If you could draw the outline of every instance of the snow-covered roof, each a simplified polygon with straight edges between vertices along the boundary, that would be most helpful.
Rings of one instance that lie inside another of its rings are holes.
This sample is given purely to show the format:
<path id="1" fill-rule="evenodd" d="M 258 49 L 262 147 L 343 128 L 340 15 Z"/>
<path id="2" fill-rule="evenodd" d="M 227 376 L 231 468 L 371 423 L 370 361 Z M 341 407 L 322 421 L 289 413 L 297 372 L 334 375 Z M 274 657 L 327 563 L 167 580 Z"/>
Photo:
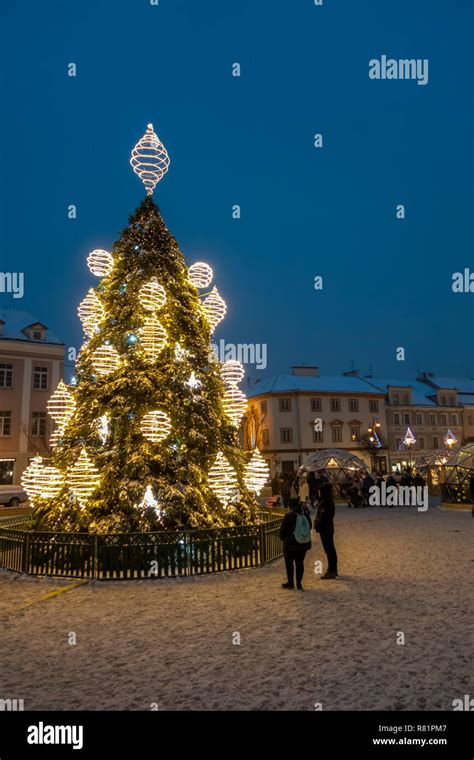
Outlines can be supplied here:
<path id="1" fill-rule="evenodd" d="M 373 395 L 379 395 L 384 392 L 375 388 L 371 389 L 360 377 L 354 376 L 311 376 L 286 374 L 288 375 L 279 375 L 275 377 L 260 381 L 245 393 L 249 398 L 272 393 L 297 392 L 331 392 L 336 393 L 340 392 L 357 394 L 363 393 L 365 394 L 373 392 Z"/>
<path id="2" fill-rule="evenodd" d="M 4 323 L 2 333 L 0 336 L 0 340 L 15 340 L 28 341 L 38 343 L 46 343 L 64 345 L 64 343 L 45 325 L 35 318 L 29 313 L 24 311 L 5 309 L 0 309 L 0 321 Z M 30 339 L 23 329 L 34 325 L 42 325 L 45 329 L 44 338 L 40 341 Z"/>
<path id="3" fill-rule="evenodd" d="M 390 387 L 395 388 L 406 388 L 412 390 L 412 401 L 413 405 L 418 405 L 437 406 L 436 401 L 430 398 L 436 394 L 436 390 L 426 384 L 413 379 L 404 380 L 395 378 L 362 378 L 369 384 L 387 393 Z"/>
<path id="4" fill-rule="evenodd" d="M 439 377 L 435 376 L 429 378 L 431 383 L 439 389 L 457 390 L 466 393 L 474 393 L 474 378 L 459 378 Z"/>
<path id="5" fill-rule="evenodd" d="M 459 403 L 465 406 L 474 406 L 474 393 L 472 394 L 458 394 L 458 397 Z"/>

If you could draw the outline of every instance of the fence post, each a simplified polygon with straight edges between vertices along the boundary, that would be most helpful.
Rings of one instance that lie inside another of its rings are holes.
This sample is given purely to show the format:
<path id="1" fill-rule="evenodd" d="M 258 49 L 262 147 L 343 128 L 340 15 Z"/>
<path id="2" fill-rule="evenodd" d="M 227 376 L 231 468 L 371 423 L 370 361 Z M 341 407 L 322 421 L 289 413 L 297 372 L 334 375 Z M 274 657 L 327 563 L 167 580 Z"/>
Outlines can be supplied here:
<path id="1" fill-rule="evenodd" d="M 266 564 L 267 553 L 266 550 L 266 524 L 262 523 L 259 527 L 260 527 L 260 556 L 261 560 L 260 563 L 262 566 Z"/>
<path id="2" fill-rule="evenodd" d="M 99 535 L 95 534 L 94 539 L 94 554 L 93 573 L 93 577 L 97 578 L 98 580 L 99 576 L 99 568 L 98 545 L 98 536 Z"/>
<path id="3" fill-rule="evenodd" d="M 28 568 L 29 546 L 29 531 L 25 531 L 25 537 L 23 543 L 22 571 L 25 573 L 28 573 Z"/>

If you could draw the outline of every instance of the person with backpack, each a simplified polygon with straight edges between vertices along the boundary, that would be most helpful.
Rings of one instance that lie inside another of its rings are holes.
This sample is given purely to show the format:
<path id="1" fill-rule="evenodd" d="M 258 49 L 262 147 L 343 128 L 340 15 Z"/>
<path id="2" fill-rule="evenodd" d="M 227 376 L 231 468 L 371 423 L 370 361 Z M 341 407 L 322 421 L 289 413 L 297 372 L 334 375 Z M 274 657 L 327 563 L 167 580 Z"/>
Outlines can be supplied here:
<path id="1" fill-rule="evenodd" d="M 280 538 L 283 543 L 283 551 L 287 575 L 287 582 L 282 584 L 282 588 L 287 589 L 295 589 L 294 577 L 296 573 L 296 586 L 297 590 L 303 591 L 302 582 L 304 571 L 304 560 L 307 552 L 311 547 L 311 520 L 307 509 L 301 505 L 298 499 L 290 499 L 290 509 L 284 517 L 280 529 Z"/>
<path id="2" fill-rule="evenodd" d="M 319 533 L 322 545 L 327 557 L 328 565 L 326 573 L 321 576 L 321 579 L 335 579 L 338 574 L 337 564 L 338 560 L 334 542 L 334 527 L 335 505 L 332 493 L 332 485 L 329 483 L 324 483 L 321 487 L 320 494 L 321 494 L 314 526 L 315 531 Z"/>

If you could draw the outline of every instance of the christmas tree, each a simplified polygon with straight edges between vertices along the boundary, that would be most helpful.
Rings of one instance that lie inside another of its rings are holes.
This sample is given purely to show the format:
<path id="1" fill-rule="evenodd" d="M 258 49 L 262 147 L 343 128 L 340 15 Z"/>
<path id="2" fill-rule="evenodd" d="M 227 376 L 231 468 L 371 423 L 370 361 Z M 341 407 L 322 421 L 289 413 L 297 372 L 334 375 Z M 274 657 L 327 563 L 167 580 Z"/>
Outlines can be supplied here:
<path id="1" fill-rule="evenodd" d="M 34 506 L 33 518 L 36 529 L 101 532 L 154 530 L 163 528 L 231 526 L 255 521 L 256 500 L 252 491 L 254 460 L 248 464 L 238 444 L 237 431 L 247 403 L 237 384 L 243 378 L 243 366 L 233 360 L 220 365 L 211 349 L 212 332 L 225 315 L 226 307 L 216 288 L 206 293 L 214 277 L 210 266 L 199 261 L 188 269 L 182 254 L 152 198 L 153 189 L 169 167 L 168 153 L 149 124 L 146 133 L 133 150 L 131 164 L 147 188 L 147 194 L 110 252 L 95 250 L 88 257 L 89 270 L 100 279 L 99 285 L 88 292 L 78 309 L 86 338 L 78 357 L 74 385 L 68 387 L 61 382 L 49 402 L 49 412 L 56 425 L 51 441 L 52 454 L 49 460 L 36 457 L 24 474 L 23 483 Z"/>

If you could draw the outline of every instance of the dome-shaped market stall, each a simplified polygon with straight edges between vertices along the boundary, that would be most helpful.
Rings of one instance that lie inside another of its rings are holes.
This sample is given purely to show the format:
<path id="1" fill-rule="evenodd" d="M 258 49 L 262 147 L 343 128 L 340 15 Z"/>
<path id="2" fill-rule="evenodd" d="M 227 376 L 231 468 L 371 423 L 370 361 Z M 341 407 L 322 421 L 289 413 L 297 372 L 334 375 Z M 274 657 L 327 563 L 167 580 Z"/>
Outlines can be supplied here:
<path id="1" fill-rule="evenodd" d="M 416 461 L 414 467 L 416 471 L 424 478 L 429 490 L 430 494 L 439 494 L 444 477 L 444 466 L 453 453 L 453 451 L 448 449 L 432 449 L 419 457 Z"/>
<path id="2" fill-rule="evenodd" d="M 453 453 L 444 466 L 444 482 L 442 486 L 442 497 L 443 503 L 455 505 L 469 505 L 474 503 L 474 443 L 470 443 Z"/>
<path id="3" fill-rule="evenodd" d="M 347 488 L 352 482 L 355 475 L 363 479 L 369 470 L 368 465 L 360 458 L 350 452 L 339 449 L 326 449 L 310 454 L 304 463 L 299 469 L 299 473 L 303 476 L 309 472 L 323 470 L 334 487 L 334 496 L 345 499 L 348 497 Z"/>

